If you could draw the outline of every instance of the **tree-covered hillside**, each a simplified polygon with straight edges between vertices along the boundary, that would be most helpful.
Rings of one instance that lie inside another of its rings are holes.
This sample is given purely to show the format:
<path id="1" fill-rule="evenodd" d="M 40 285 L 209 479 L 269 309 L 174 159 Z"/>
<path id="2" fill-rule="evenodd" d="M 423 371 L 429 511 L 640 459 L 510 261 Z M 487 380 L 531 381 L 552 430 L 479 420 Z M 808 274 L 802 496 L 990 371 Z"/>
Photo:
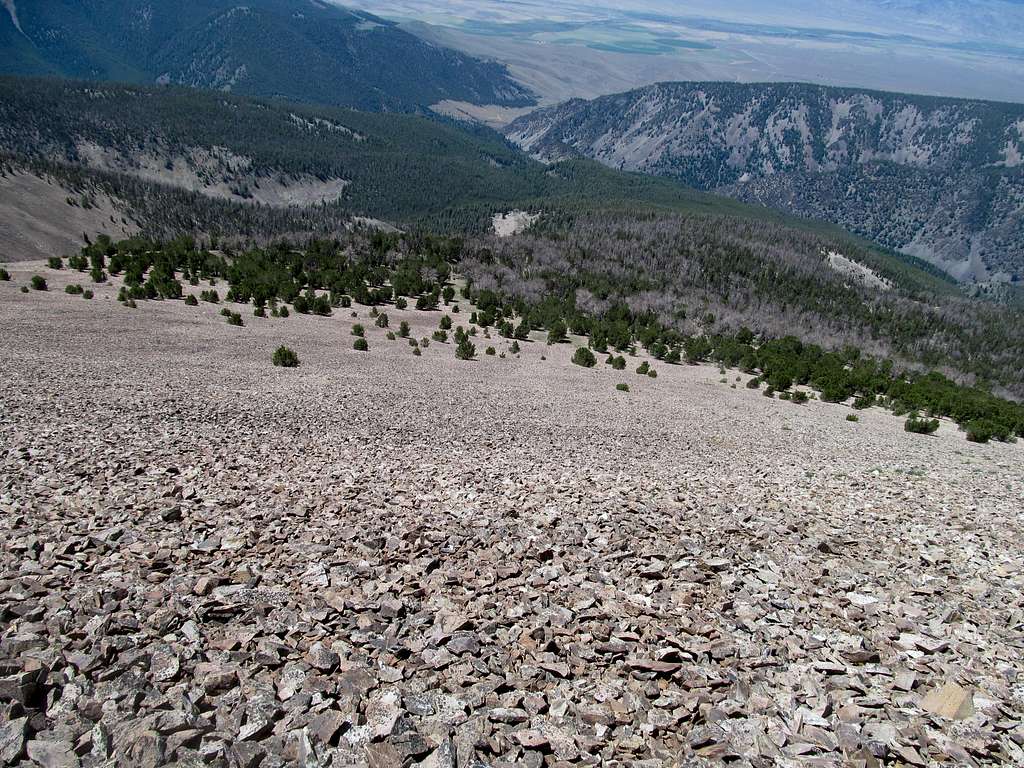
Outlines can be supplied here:
<path id="1" fill-rule="evenodd" d="M 369 109 L 418 110 L 445 99 L 514 106 L 533 104 L 533 96 L 510 77 L 503 66 L 430 44 L 373 15 L 318 0 L 192 0 L 183 3 L 119 0 L 18 0 L 0 11 L 0 72 L 23 75 L 50 75 L 143 83 L 167 82 L 265 97 L 276 97 Z"/>
<path id="2" fill-rule="evenodd" d="M 1024 222 L 1020 201 L 1024 195 L 1024 105 L 890 93 L 794 83 L 753 84 L 685 82 L 658 84 L 589 101 L 575 100 L 531 113 L 509 126 L 507 135 L 536 156 L 551 159 L 582 155 L 614 167 L 674 178 L 694 187 L 808 217 L 831 221 L 883 245 L 925 258 L 965 281 L 1024 281 Z"/>

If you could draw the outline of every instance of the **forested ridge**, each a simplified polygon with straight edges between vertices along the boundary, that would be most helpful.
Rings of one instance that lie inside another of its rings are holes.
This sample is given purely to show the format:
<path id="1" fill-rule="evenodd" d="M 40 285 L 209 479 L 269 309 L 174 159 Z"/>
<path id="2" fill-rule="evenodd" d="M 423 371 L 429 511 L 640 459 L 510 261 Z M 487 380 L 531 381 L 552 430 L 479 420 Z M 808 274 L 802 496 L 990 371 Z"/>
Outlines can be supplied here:
<path id="1" fill-rule="evenodd" d="M 182 3 L 142 3 L 132 0 L 17 0 L 15 12 L 0 12 L 0 72 L 23 75 L 51 75 L 151 84 L 162 82 L 235 93 L 388 111 L 421 111 L 444 99 L 517 106 L 534 104 L 533 95 L 511 77 L 504 66 L 426 42 L 382 18 L 332 3 L 306 0 L 192 0 Z"/>

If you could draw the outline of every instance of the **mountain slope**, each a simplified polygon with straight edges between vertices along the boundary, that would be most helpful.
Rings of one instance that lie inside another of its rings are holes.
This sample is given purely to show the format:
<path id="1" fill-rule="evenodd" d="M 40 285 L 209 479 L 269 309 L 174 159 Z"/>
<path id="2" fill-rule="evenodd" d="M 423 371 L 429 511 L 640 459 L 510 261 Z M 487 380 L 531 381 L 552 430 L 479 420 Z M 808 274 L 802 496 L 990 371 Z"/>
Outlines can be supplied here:
<path id="1" fill-rule="evenodd" d="M 428 43 L 371 14 L 347 10 L 320 0 L 196 0 L 183 4 L 125 0 L 10 0 L 0 18 L 0 72 L 24 75 L 51 75 L 144 83 L 163 82 L 368 109 L 417 110 L 444 99 L 509 106 L 532 105 L 532 95 L 510 77 L 504 67 Z"/>
<path id="2" fill-rule="evenodd" d="M 927 259 L 965 280 L 1020 280 L 1024 274 L 1024 106 L 793 84 L 666 83 L 589 101 L 577 100 L 531 113 L 510 125 L 505 134 L 537 157 L 549 159 L 583 155 L 611 166 L 675 178 L 693 186 L 798 214 L 830 220 L 888 246 Z"/>

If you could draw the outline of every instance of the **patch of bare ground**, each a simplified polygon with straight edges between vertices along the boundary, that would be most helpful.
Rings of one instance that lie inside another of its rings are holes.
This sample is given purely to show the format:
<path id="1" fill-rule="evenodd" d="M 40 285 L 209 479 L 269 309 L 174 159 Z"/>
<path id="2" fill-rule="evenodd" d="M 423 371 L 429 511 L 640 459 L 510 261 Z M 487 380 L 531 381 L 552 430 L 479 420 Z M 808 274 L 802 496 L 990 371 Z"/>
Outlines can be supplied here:
<path id="1" fill-rule="evenodd" d="M 521 354 L 456 361 L 451 344 L 431 343 L 418 358 L 404 339 L 389 341 L 362 306 L 327 317 L 260 318 L 243 307 L 244 328 L 230 327 L 209 303 L 141 302 L 134 311 L 115 302 L 116 286 L 100 286 L 92 302 L 62 292 L 80 274 L 15 264 L 12 282 L 0 283 L 0 537 L 0 638 L 3 760 L 51 765 L 142 764 L 451 766 L 742 765 L 1021 764 L 1022 683 L 1021 445 L 970 445 L 947 423 L 934 438 L 905 434 L 900 419 L 873 409 L 851 424 L 844 406 L 771 400 L 711 368 L 657 365 L 657 380 L 601 366 L 589 371 L 570 364 L 572 346 L 525 342 Z M 441 313 L 389 309 L 391 326 L 409 320 L 416 338 L 431 334 Z M 298 369 L 272 368 L 271 353 L 283 342 L 302 358 Z M 32 273 L 45 271 L 51 291 L 20 293 Z M 370 352 L 353 351 L 352 323 L 365 324 Z M 478 351 L 507 342 L 475 337 Z"/>
<path id="2" fill-rule="evenodd" d="M 83 193 L 67 189 L 55 180 L 40 177 L 29 172 L 10 172 L 0 175 L 0 262 L 39 260 L 55 254 L 63 255 L 77 252 L 83 242 L 83 233 L 93 237 L 102 233 L 110 234 L 116 238 L 131 236 L 138 231 L 138 226 L 124 214 L 121 206 L 102 193 Z"/>

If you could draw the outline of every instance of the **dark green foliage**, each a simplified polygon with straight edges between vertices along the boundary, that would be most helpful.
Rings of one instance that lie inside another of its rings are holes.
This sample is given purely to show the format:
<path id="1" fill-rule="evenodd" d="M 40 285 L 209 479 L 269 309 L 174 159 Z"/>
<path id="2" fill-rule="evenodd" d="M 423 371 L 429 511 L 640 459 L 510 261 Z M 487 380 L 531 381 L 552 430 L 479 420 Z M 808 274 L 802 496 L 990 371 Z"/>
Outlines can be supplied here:
<path id="1" fill-rule="evenodd" d="M 33 275 L 30 280 L 31 288 L 37 291 L 44 291 L 48 290 L 47 281 L 41 276 L 37 275 Z"/>
<path id="2" fill-rule="evenodd" d="M 476 350 L 475 345 L 470 342 L 468 336 L 463 336 L 457 345 L 455 353 L 456 358 L 462 360 L 472 360 L 476 355 Z"/>
<path id="3" fill-rule="evenodd" d="M 644 361 L 636 368 L 636 373 L 640 375 L 647 375 L 650 370 L 650 366 L 648 362 Z"/>
<path id="4" fill-rule="evenodd" d="M 395 305 L 396 309 L 401 310 L 405 310 L 408 305 L 407 299 L 403 297 L 399 297 L 395 299 Z"/>
<path id="5" fill-rule="evenodd" d="M 866 394 L 858 397 L 854 401 L 853 406 L 855 409 L 862 410 L 869 408 L 876 404 L 877 398 L 874 394 Z"/>
<path id="6" fill-rule="evenodd" d="M 244 322 L 239 312 L 233 312 L 229 311 L 227 318 L 227 324 L 234 326 L 243 326 Z"/>
<path id="7" fill-rule="evenodd" d="M 197 298 L 192 294 L 190 294 L 185 297 L 184 303 L 189 306 L 197 306 L 199 302 Z"/>
<path id="8" fill-rule="evenodd" d="M 281 318 L 289 318 L 290 314 L 288 307 L 282 304 L 278 309 L 278 316 Z"/>
<path id="9" fill-rule="evenodd" d="M 921 418 L 915 414 L 906 420 L 904 428 L 906 432 L 921 434 L 932 434 L 937 431 L 939 427 L 939 423 L 938 419 Z"/>
<path id="10" fill-rule="evenodd" d="M 658 375 L 656 370 L 654 368 L 650 368 L 647 372 L 647 376 L 650 378 L 657 378 Z"/>
<path id="11" fill-rule="evenodd" d="M 58 270 L 63 269 L 63 260 L 58 256 L 48 257 L 48 265 L 51 269 Z"/>
<path id="12" fill-rule="evenodd" d="M 89 300 L 94 299 L 94 292 L 90 289 L 85 289 L 82 293 L 83 298 Z"/>
<path id="13" fill-rule="evenodd" d="M 756 377 L 749 380 L 745 386 L 749 389 L 759 389 L 762 382 L 760 378 Z"/>
<path id="14" fill-rule="evenodd" d="M 1012 433 L 1004 426 L 987 419 L 975 419 L 964 425 L 964 430 L 968 441 L 978 443 L 986 443 L 993 439 L 1005 442 L 1012 438 Z"/>
<path id="15" fill-rule="evenodd" d="M 446 343 L 448 338 L 447 332 L 439 329 L 434 331 L 432 335 L 432 339 L 440 343 Z"/>
<path id="16" fill-rule="evenodd" d="M 299 366 L 299 359 L 296 353 L 292 349 L 282 345 L 275 350 L 272 359 L 273 365 L 281 367 L 292 368 Z"/>
<path id="17" fill-rule="evenodd" d="M 404 320 L 400 322 L 399 328 L 398 335 L 403 338 L 408 338 L 410 334 L 410 324 Z"/>
<path id="18" fill-rule="evenodd" d="M 20 291 L 23 293 L 27 293 L 30 291 L 29 290 L 28 286 L 21 286 Z"/>
<path id="19" fill-rule="evenodd" d="M 518 341 L 513 340 L 509 347 L 509 351 L 513 354 L 519 354 L 521 350 Z"/>
<path id="20" fill-rule="evenodd" d="M 104 283 L 107 279 L 107 274 L 101 267 L 93 266 L 90 271 L 90 277 L 94 283 Z"/>
<path id="21" fill-rule="evenodd" d="M 588 368 L 591 368 L 595 366 L 597 362 L 596 357 L 590 349 L 586 347 L 578 347 L 573 355 L 572 362 L 577 365 Z"/>
<path id="22" fill-rule="evenodd" d="M 568 330 L 565 323 L 560 318 L 552 322 L 548 330 L 547 343 L 554 344 L 563 343 L 567 341 Z"/>
<path id="23" fill-rule="evenodd" d="M 496 355 L 496 349 L 492 346 L 488 346 L 485 350 L 485 354 L 489 356 L 493 356 Z"/>
<path id="24" fill-rule="evenodd" d="M 806 404 L 809 400 L 809 396 L 807 392 L 802 390 L 797 390 L 792 393 L 790 400 L 796 404 Z"/>
<path id="25" fill-rule="evenodd" d="M 790 401 L 792 398 L 792 393 L 787 391 L 779 392 L 779 399 L 785 401 Z M 726 383 L 726 379 L 722 379 L 722 383 Z"/>
<path id="26" fill-rule="evenodd" d="M 450 303 L 454 299 L 455 293 L 454 287 L 450 285 L 446 285 L 443 289 L 442 294 L 443 300 L 446 305 Z"/>
<path id="27" fill-rule="evenodd" d="M 68 257 L 68 266 L 80 272 L 85 272 L 89 267 L 89 262 L 87 257 L 80 253 Z"/>
<path id="28" fill-rule="evenodd" d="M 265 308 L 263 305 L 255 306 L 253 313 L 255 317 L 267 318 L 267 313 Z"/>
<path id="29" fill-rule="evenodd" d="M 386 313 L 382 313 L 377 316 L 375 323 L 376 327 L 385 328 L 389 328 L 389 318 Z"/>
<path id="30" fill-rule="evenodd" d="M 446 314 L 441 317 L 439 324 L 439 328 L 446 331 L 452 329 L 452 318 Z"/>
<path id="31" fill-rule="evenodd" d="M 357 323 L 352 326 L 351 331 L 351 335 L 359 337 L 365 337 L 365 329 L 363 325 Z"/>
<path id="32" fill-rule="evenodd" d="M 846 417 L 846 421 L 851 422 L 859 422 L 859 417 L 855 414 L 848 414 Z"/>
<path id="33" fill-rule="evenodd" d="M 611 365 L 614 370 L 625 370 L 626 366 L 626 360 L 623 356 L 619 355 L 614 357 L 611 362 Z"/>
<path id="34" fill-rule="evenodd" d="M 418 346 L 413 348 L 413 354 L 416 356 L 421 356 L 422 353 L 420 348 Z"/>
<path id="35" fill-rule="evenodd" d="M 369 346 L 367 340 L 361 336 L 357 338 L 356 337 L 353 347 L 354 350 L 364 352 L 369 350 Z"/>
<path id="36" fill-rule="evenodd" d="M 0 281 L 10 281 L 11 277 L 10 273 L 4 268 L 0 268 Z"/>
<path id="37" fill-rule="evenodd" d="M 201 291 L 200 298 L 205 302 L 216 304 L 219 303 L 219 296 L 217 291 L 213 289 L 210 289 Z"/>
<path id="38" fill-rule="evenodd" d="M 630 390 L 629 385 L 624 383 L 616 384 L 616 390 L 623 392 L 629 392 Z"/>
<path id="39" fill-rule="evenodd" d="M 65 287 L 65 293 L 72 295 L 81 295 L 84 291 L 81 285 L 77 284 L 70 284 Z"/>

